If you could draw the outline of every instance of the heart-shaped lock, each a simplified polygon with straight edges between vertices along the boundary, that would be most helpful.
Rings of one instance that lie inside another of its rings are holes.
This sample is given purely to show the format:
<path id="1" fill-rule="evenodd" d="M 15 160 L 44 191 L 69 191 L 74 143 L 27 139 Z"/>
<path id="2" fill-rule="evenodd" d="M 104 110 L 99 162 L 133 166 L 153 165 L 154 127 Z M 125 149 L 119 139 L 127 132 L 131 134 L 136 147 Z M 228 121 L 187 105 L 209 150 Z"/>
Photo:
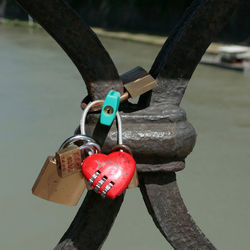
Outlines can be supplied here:
<path id="1" fill-rule="evenodd" d="M 91 180 L 91 176 L 97 176 L 91 184 L 97 192 L 112 199 L 120 195 L 127 187 L 133 177 L 136 166 L 135 160 L 130 154 L 123 152 L 117 151 L 119 152 L 114 152 L 108 155 L 102 154 L 94 154 L 88 157 L 83 163 L 82 167 L 82 171 L 84 175 L 87 180 Z"/>
<path id="2" fill-rule="evenodd" d="M 103 154 L 99 153 L 88 156 L 85 160 L 82 165 L 82 172 L 91 187 L 93 187 L 96 192 L 100 193 L 102 197 L 108 197 L 112 199 L 118 196 L 126 189 L 130 182 L 134 174 L 136 167 L 136 163 L 133 157 L 128 153 L 119 151 L 117 152 L 113 152 L 108 155 Z M 87 113 L 92 106 L 97 102 L 95 101 L 86 106 L 82 116 L 81 123 L 81 134 L 85 135 L 85 122 Z M 119 145 L 122 145 L 122 126 L 121 117 L 117 111 L 116 115 L 118 126 L 118 141 Z"/>

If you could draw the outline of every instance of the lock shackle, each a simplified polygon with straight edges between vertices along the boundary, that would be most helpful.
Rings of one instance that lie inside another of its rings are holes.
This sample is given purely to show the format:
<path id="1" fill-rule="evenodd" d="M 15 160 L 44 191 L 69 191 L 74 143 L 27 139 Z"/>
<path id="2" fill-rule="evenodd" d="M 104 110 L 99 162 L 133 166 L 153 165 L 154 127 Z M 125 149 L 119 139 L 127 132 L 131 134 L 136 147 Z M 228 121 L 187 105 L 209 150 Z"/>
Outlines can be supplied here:
<path id="1" fill-rule="evenodd" d="M 88 113 L 92 106 L 93 106 L 98 103 L 100 103 L 100 100 L 95 100 L 97 101 L 90 102 L 85 108 L 82 114 L 82 117 L 80 123 L 80 130 L 82 135 L 84 135 L 86 134 L 85 127 L 86 118 Z M 122 135 L 122 124 L 121 117 L 118 111 L 116 112 L 116 116 L 118 127 L 118 144 L 123 144 Z"/>
<path id="2" fill-rule="evenodd" d="M 74 135 L 70 137 L 65 140 L 62 144 L 59 149 L 60 150 L 65 148 L 71 144 L 72 144 L 79 141 L 95 143 L 96 144 L 95 140 L 87 136 L 83 135 Z"/>
<path id="3" fill-rule="evenodd" d="M 99 153 L 101 152 L 101 148 L 100 147 L 97 143 L 89 141 L 87 144 L 83 145 L 80 146 L 80 150 L 90 149 L 92 152 L 93 153 Z"/>

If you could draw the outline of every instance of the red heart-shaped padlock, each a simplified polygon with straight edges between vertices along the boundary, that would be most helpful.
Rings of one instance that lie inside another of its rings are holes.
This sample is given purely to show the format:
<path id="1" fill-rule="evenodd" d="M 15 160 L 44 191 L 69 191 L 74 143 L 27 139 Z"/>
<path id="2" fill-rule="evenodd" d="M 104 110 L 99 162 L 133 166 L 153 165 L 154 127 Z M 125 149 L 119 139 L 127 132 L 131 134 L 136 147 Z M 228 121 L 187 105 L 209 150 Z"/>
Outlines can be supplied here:
<path id="1" fill-rule="evenodd" d="M 119 152 L 114 152 L 108 155 L 102 154 L 94 154 L 87 157 L 84 161 L 82 165 L 82 170 L 83 174 L 88 181 L 92 178 L 92 187 L 99 193 L 105 193 L 106 196 L 112 199 L 121 194 L 127 187 L 133 177 L 136 166 L 134 158 L 129 154 L 124 152 L 118 151 Z M 109 185 L 110 189 L 105 188 Z"/>

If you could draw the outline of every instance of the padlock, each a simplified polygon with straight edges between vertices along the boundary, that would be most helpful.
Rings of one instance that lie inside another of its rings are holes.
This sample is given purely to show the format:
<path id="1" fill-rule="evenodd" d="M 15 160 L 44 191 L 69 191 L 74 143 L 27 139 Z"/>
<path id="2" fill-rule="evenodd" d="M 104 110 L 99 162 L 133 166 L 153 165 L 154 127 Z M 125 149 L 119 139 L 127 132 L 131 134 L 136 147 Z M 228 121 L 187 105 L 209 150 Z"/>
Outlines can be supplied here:
<path id="1" fill-rule="evenodd" d="M 66 205 L 76 205 L 78 202 L 86 186 L 85 179 L 83 176 L 82 172 L 78 172 L 71 175 L 65 177 L 61 177 L 59 168 L 56 161 L 55 157 L 49 156 L 46 160 L 43 167 L 40 172 L 33 186 L 32 191 L 33 194 L 41 198 L 54 202 Z M 72 143 L 84 138 L 78 135 L 69 138 L 63 143 L 62 147 L 66 147 Z M 87 148 L 93 147 L 92 142 L 88 142 L 91 144 Z M 85 144 L 85 150 L 87 146 Z"/>
<path id="2" fill-rule="evenodd" d="M 134 158 L 129 154 L 125 152 L 117 151 L 119 152 L 114 152 L 108 155 L 102 154 L 100 153 L 91 155 L 86 158 L 82 165 L 82 171 L 90 186 L 92 186 L 96 192 L 101 194 L 102 197 L 108 197 L 113 199 L 121 194 L 127 187 L 131 181 L 135 171 L 136 165 Z M 83 113 L 81 121 L 81 133 L 85 135 L 85 122 L 87 114 L 92 105 L 95 105 L 96 101 L 88 104 Z M 118 144 L 122 145 L 122 128 L 121 117 L 117 111 L 116 115 L 118 126 Z"/>
<path id="3" fill-rule="evenodd" d="M 77 172 L 79 172 L 79 170 L 81 167 L 81 161 L 82 163 L 80 147 L 76 146 L 69 146 L 69 147 L 62 149 L 57 152 L 56 153 L 56 159 L 59 170 L 61 176 L 64 177 L 71 175 Z"/>
<path id="4" fill-rule="evenodd" d="M 85 180 L 81 172 L 79 172 L 63 178 L 59 175 L 55 157 L 49 156 L 46 160 L 42 169 L 33 186 L 32 191 L 33 194 L 41 198 L 54 202 L 66 205 L 77 205 L 78 202 L 86 186 Z"/>
<path id="5" fill-rule="evenodd" d="M 69 138 L 62 144 L 60 148 L 56 153 L 56 158 L 57 164 L 59 167 L 59 172 L 62 177 L 65 177 L 73 174 L 77 172 L 81 172 L 81 164 L 86 155 L 84 153 L 87 149 L 93 153 L 95 152 L 93 151 L 100 152 L 100 148 L 98 144 L 91 138 L 86 136 L 78 135 Z M 75 142 L 81 143 L 82 145 L 78 147 L 79 146 L 74 145 Z"/>
<path id="6" fill-rule="evenodd" d="M 132 98 L 134 98 L 143 94 L 153 89 L 158 86 L 156 80 L 149 74 L 124 84 L 124 88 L 125 88 L 127 92 L 126 92 L 121 96 L 120 101 L 121 102 L 125 101 L 126 100 L 131 97 Z"/>
<path id="7" fill-rule="evenodd" d="M 104 103 L 102 107 L 100 118 L 100 123 L 104 125 L 109 126 L 112 124 L 115 117 L 117 111 L 119 107 L 120 101 L 120 93 L 116 91 L 112 90 L 110 90 L 105 99 Z"/>
<path id="8" fill-rule="evenodd" d="M 137 67 L 121 75 L 121 78 L 124 84 L 125 92 L 120 98 L 120 103 L 124 102 L 130 98 L 134 98 L 139 96 L 157 87 L 158 86 L 156 80 L 142 68 L 141 67 Z M 92 106 L 91 111 L 99 111 L 101 110 L 104 103 L 104 100 L 98 100 L 100 101 L 96 101 L 95 105 Z M 84 110 L 87 105 L 84 101 L 83 101 L 81 105 Z"/>

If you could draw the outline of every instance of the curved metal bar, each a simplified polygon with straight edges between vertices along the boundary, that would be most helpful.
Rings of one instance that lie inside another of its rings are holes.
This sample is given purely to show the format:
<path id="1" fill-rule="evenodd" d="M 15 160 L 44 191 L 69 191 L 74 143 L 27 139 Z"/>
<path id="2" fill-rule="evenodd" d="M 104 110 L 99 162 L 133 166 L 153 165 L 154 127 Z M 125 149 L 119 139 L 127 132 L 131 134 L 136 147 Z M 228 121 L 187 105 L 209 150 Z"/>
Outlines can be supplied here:
<path id="1" fill-rule="evenodd" d="M 159 87 L 153 91 L 152 101 L 151 105 L 157 107 L 157 104 L 170 103 L 168 104 L 179 105 L 184 94 L 188 83 L 203 54 L 215 36 L 225 24 L 238 6 L 243 0 L 195 0 L 184 14 L 182 18 L 169 37 L 163 46 L 156 59 L 149 73 L 158 80 Z M 193 221 L 187 210 L 179 192 L 176 180 L 175 173 L 140 173 L 140 188 L 146 205 L 156 225 L 164 236 L 175 249 L 216 249 L 205 236 Z M 148 106 L 152 91 L 140 97 L 139 104 Z"/>
<path id="2" fill-rule="evenodd" d="M 123 85 L 120 79 L 114 63 L 96 35 L 90 28 L 66 2 L 59 0 L 16 0 L 33 18 L 39 22 L 48 33 L 52 36 L 68 55 L 76 66 L 81 74 L 87 86 L 88 91 L 92 100 L 97 99 L 103 99 L 111 88 L 119 91 L 122 95 L 123 91 Z"/>
<path id="3" fill-rule="evenodd" d="M 16 0 L 33 18 L 35 18 L 58 43 L 64 50 L 75 64 L 82 76 L 86 84 L 90 96 L 92 100 L 104 98 L 110 89 L 114 89 L 123 94 L 123 85 L 115 66 L 110 57 L 93 31 L 86 25 L 72 8 L 63 1 L 59 0 Z M 69 228 L 55 249 L 100 249 L 110 230 L 123 201 L 124 195 L 119 196 L 116 200 L 103 199 L 92 191 L 89 191 L 81 207 Z M 102 130 L 99 127 L 98 131 Z"/>
<path id="4" fill-rule="evenodd" d="M 227 22 L 237 8 L 244 0 L 195 0 L 185 12 L 183 16 L 171 33 L 163 46 L 151 68 L 150 73 L 157 80 L 159 87 L 153 91 L 152 102 L 161 103 L 165 102 L 179 105 L 183 96 L 188 83 L 201 58 L 210 44 L 217 34 Z M 148 103 L 151 95 L 152 94 L 148 93 L 140 99 L 140 103 Z"/>
<path id="5" fill-rule="evenodd" d="M 93 191 L 88 191 L 84 201 L 69 228 L 66 232 L 61 239 L 59 243 L 53 250 L 91 250 L 100 249 L 108 234 L 120 209 L 124 198 L 124 194 L 121 195 L 114 200 L 101 198 L 101 196 Z"/>
<path id="6" fill-rule="evenodd" d="M 163 235 L 173 247 L 175 249 L 216 249 L 208 239 L 204 235 L 188 213 L 179 191 L 176 180 L 176 175 L 174 172 L 166 173 L 161 173 L 139 173 L 140 181 L 140 187 L 143 197 L 145 203 L 149 212 L 158 228 Z"/>

